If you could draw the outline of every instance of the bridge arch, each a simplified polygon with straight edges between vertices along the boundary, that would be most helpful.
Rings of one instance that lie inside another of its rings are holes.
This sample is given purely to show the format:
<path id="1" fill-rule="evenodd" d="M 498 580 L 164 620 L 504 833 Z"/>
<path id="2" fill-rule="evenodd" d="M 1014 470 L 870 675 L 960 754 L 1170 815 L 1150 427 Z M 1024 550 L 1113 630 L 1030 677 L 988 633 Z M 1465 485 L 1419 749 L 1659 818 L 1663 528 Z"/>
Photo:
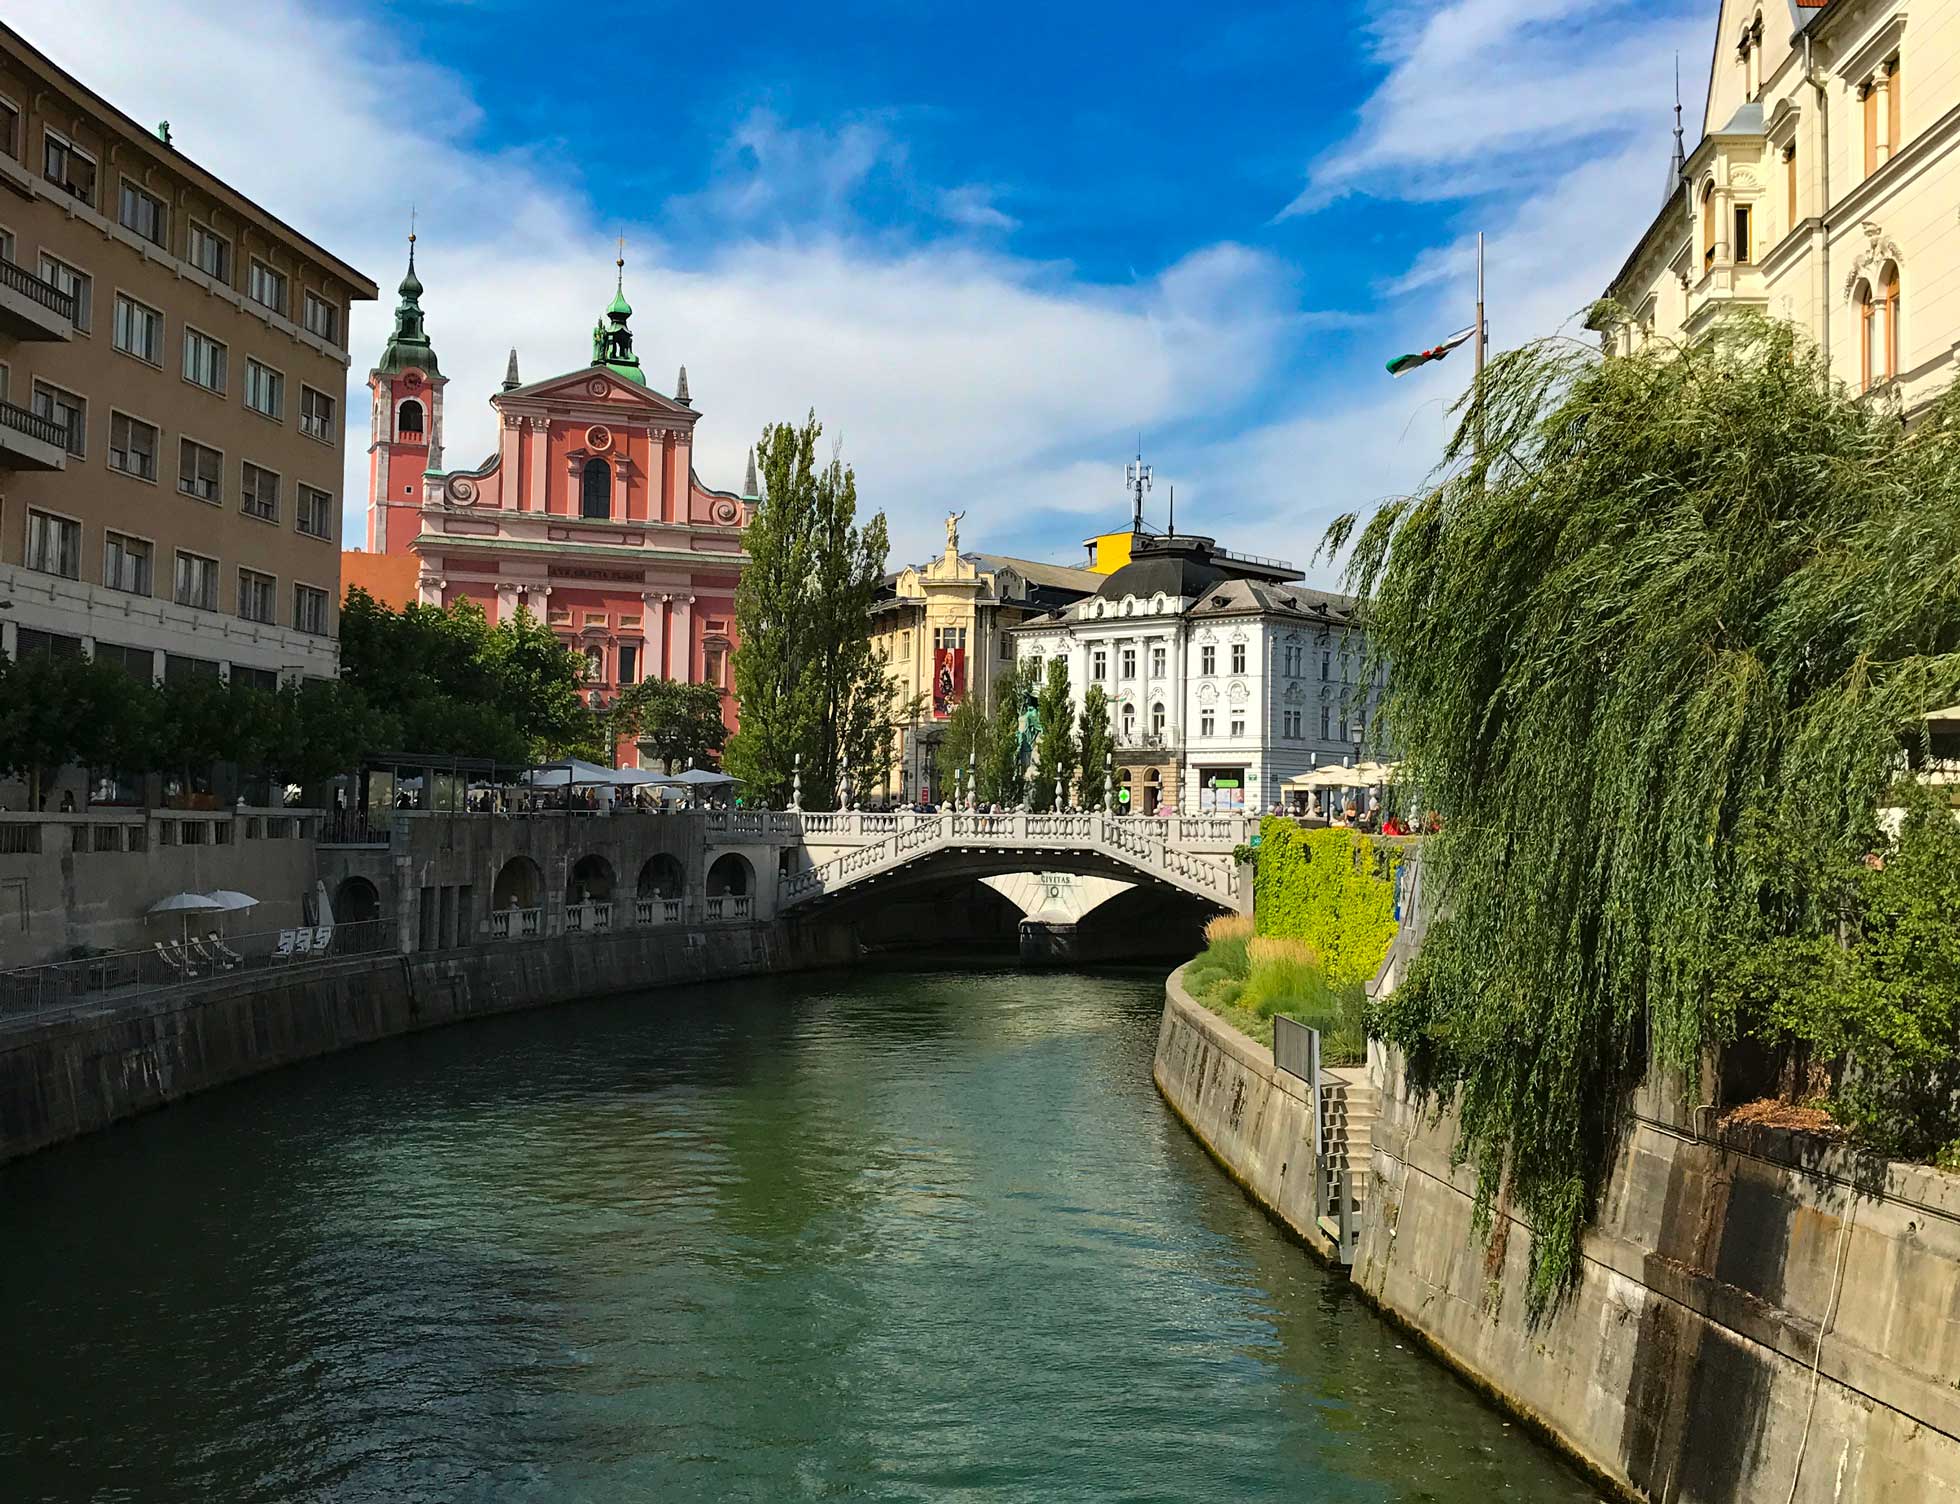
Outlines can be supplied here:
<path id="1" fill-rule="evenodd" d="M 755 871 L 746 857 L 734 852 L 727 852 L 716 859 L 709 868 L 706 879 L 706 893 L 708 897 L 753 895 L 756 888 Z"/>
<path id="2" fill-rule="evenodd" d="M 538 864 L 528 856 L 519 855 L 509 859 L 498 872 L 492 886 L 492 904 L 498 910 L 513 908 L 537 908 L 542 902 L 545 881 Z"/>
<path id="3" fill-rule="evenodd" d="M 643 899 L 677 899 L 682 897 L 685 884 L 685 871 L 680 861 L 671 854 L 662 852 L 648 858 L 642 867 L 637 880 L 636 897 Z"/>
<path id="4" fill-rule="evenodd" d="M 614 869 L 606 858 L 595 853 L 580 858 L 573 866 L 568 877 L 566 896 L 566 903 L 605 902 L 612 898 L 615 881 Z"/>

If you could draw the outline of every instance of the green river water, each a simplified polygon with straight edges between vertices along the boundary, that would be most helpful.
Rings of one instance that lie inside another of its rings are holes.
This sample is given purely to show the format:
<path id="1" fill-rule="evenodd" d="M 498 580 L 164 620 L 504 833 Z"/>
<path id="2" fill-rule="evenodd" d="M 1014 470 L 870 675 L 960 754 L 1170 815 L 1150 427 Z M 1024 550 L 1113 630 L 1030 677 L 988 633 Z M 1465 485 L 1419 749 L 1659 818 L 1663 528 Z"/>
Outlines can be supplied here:
<path id="1" fill-rule="evenodd" d="M 815 974 L 572 1005 L 414 1036 L 260 1077 L 0 1169 L 0 1500 L 328 1500 L 1567 1501 L 1593 1498 L 1585 1483 L 1387 1326 L 1249 1205 L 1163 1106 L 1150 1081 L 1162 977 L 943 970 Z"/>

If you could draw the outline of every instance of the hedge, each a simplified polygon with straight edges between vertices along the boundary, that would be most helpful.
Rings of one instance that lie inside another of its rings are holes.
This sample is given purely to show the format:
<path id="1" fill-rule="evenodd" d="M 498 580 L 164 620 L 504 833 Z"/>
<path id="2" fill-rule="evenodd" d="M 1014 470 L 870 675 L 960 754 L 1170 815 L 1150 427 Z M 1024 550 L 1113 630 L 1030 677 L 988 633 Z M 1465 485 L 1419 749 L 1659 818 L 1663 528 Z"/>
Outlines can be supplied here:
<path id="1" fill-rule="evenodd" d="M 1256 863 L 1254 916 L 1257 934 L 1302 939 L 1316 950 L 1329 983 L 1335 986 L 1368 981 L 1379 968 L 1398 929 L 1394 915 L 1394 869 L 1400 858 L 1399 848 L 1346 829 L 1303 830 L 1290 819 L 1270 815 L 1263 820 Z"/>

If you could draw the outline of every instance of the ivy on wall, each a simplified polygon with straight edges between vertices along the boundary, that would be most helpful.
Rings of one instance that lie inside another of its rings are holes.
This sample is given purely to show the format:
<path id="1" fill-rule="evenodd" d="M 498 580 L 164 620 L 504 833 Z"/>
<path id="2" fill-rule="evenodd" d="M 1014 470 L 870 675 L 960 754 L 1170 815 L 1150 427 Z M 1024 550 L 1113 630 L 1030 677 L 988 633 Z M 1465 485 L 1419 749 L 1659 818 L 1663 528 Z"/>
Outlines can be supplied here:
<path id="1" fill-rule="evenodd" d="M 1394 915 L 1394 866 L 1399 860 L 1399 849 L 1345 829 L 1303 830 L 1287 818 L 1269 816 L 1262 821 L 1255 880 L 1255 921 L 1258 934 L 1303 940 L 1316 951 L 1329 984 L 1336 987 L 1366 982 L 1377 972 L 1398 929 Z"/>

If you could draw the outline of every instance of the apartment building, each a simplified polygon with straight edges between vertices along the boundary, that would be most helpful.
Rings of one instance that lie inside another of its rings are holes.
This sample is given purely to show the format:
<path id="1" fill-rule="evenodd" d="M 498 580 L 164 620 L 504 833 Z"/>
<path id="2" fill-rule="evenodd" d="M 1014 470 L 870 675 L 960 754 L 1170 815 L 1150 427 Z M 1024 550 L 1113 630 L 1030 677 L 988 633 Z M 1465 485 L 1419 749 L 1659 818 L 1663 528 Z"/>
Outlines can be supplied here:
<path id="1" fill-rule="evenodd" d="M 1716 25 L 1712 71 L 1697 144 L 1685 150 L 1680 125 L 1661 210 L 1608 289 L 1617 315 L 1595 321 L 1608 352 L 1628 352 L 1656 339 L 1689 343 L 1705 336 L 1725 311 L 1748 308 L 1794 324 L 1810 336 L 1844 386 L 1912 421 L 1960 374 L 1960 261 L 1955 254 L 1954 201 L 1960 178 L 1960 0 L 1926 0 L 1909 8 L 1893 0 L 1726 0 L 1709 6 Z"/>
<path id="2" fill-rule="evenodd" d="M 375 283 L 202 168 L 172 142 L 168 126 L 142 127 L 0 24 L 0 645 L 8 654 L 92 652 L 152 678 L 216 673 L 262 685 L 336 673 L 349 303 L 377 297 Z"/>

